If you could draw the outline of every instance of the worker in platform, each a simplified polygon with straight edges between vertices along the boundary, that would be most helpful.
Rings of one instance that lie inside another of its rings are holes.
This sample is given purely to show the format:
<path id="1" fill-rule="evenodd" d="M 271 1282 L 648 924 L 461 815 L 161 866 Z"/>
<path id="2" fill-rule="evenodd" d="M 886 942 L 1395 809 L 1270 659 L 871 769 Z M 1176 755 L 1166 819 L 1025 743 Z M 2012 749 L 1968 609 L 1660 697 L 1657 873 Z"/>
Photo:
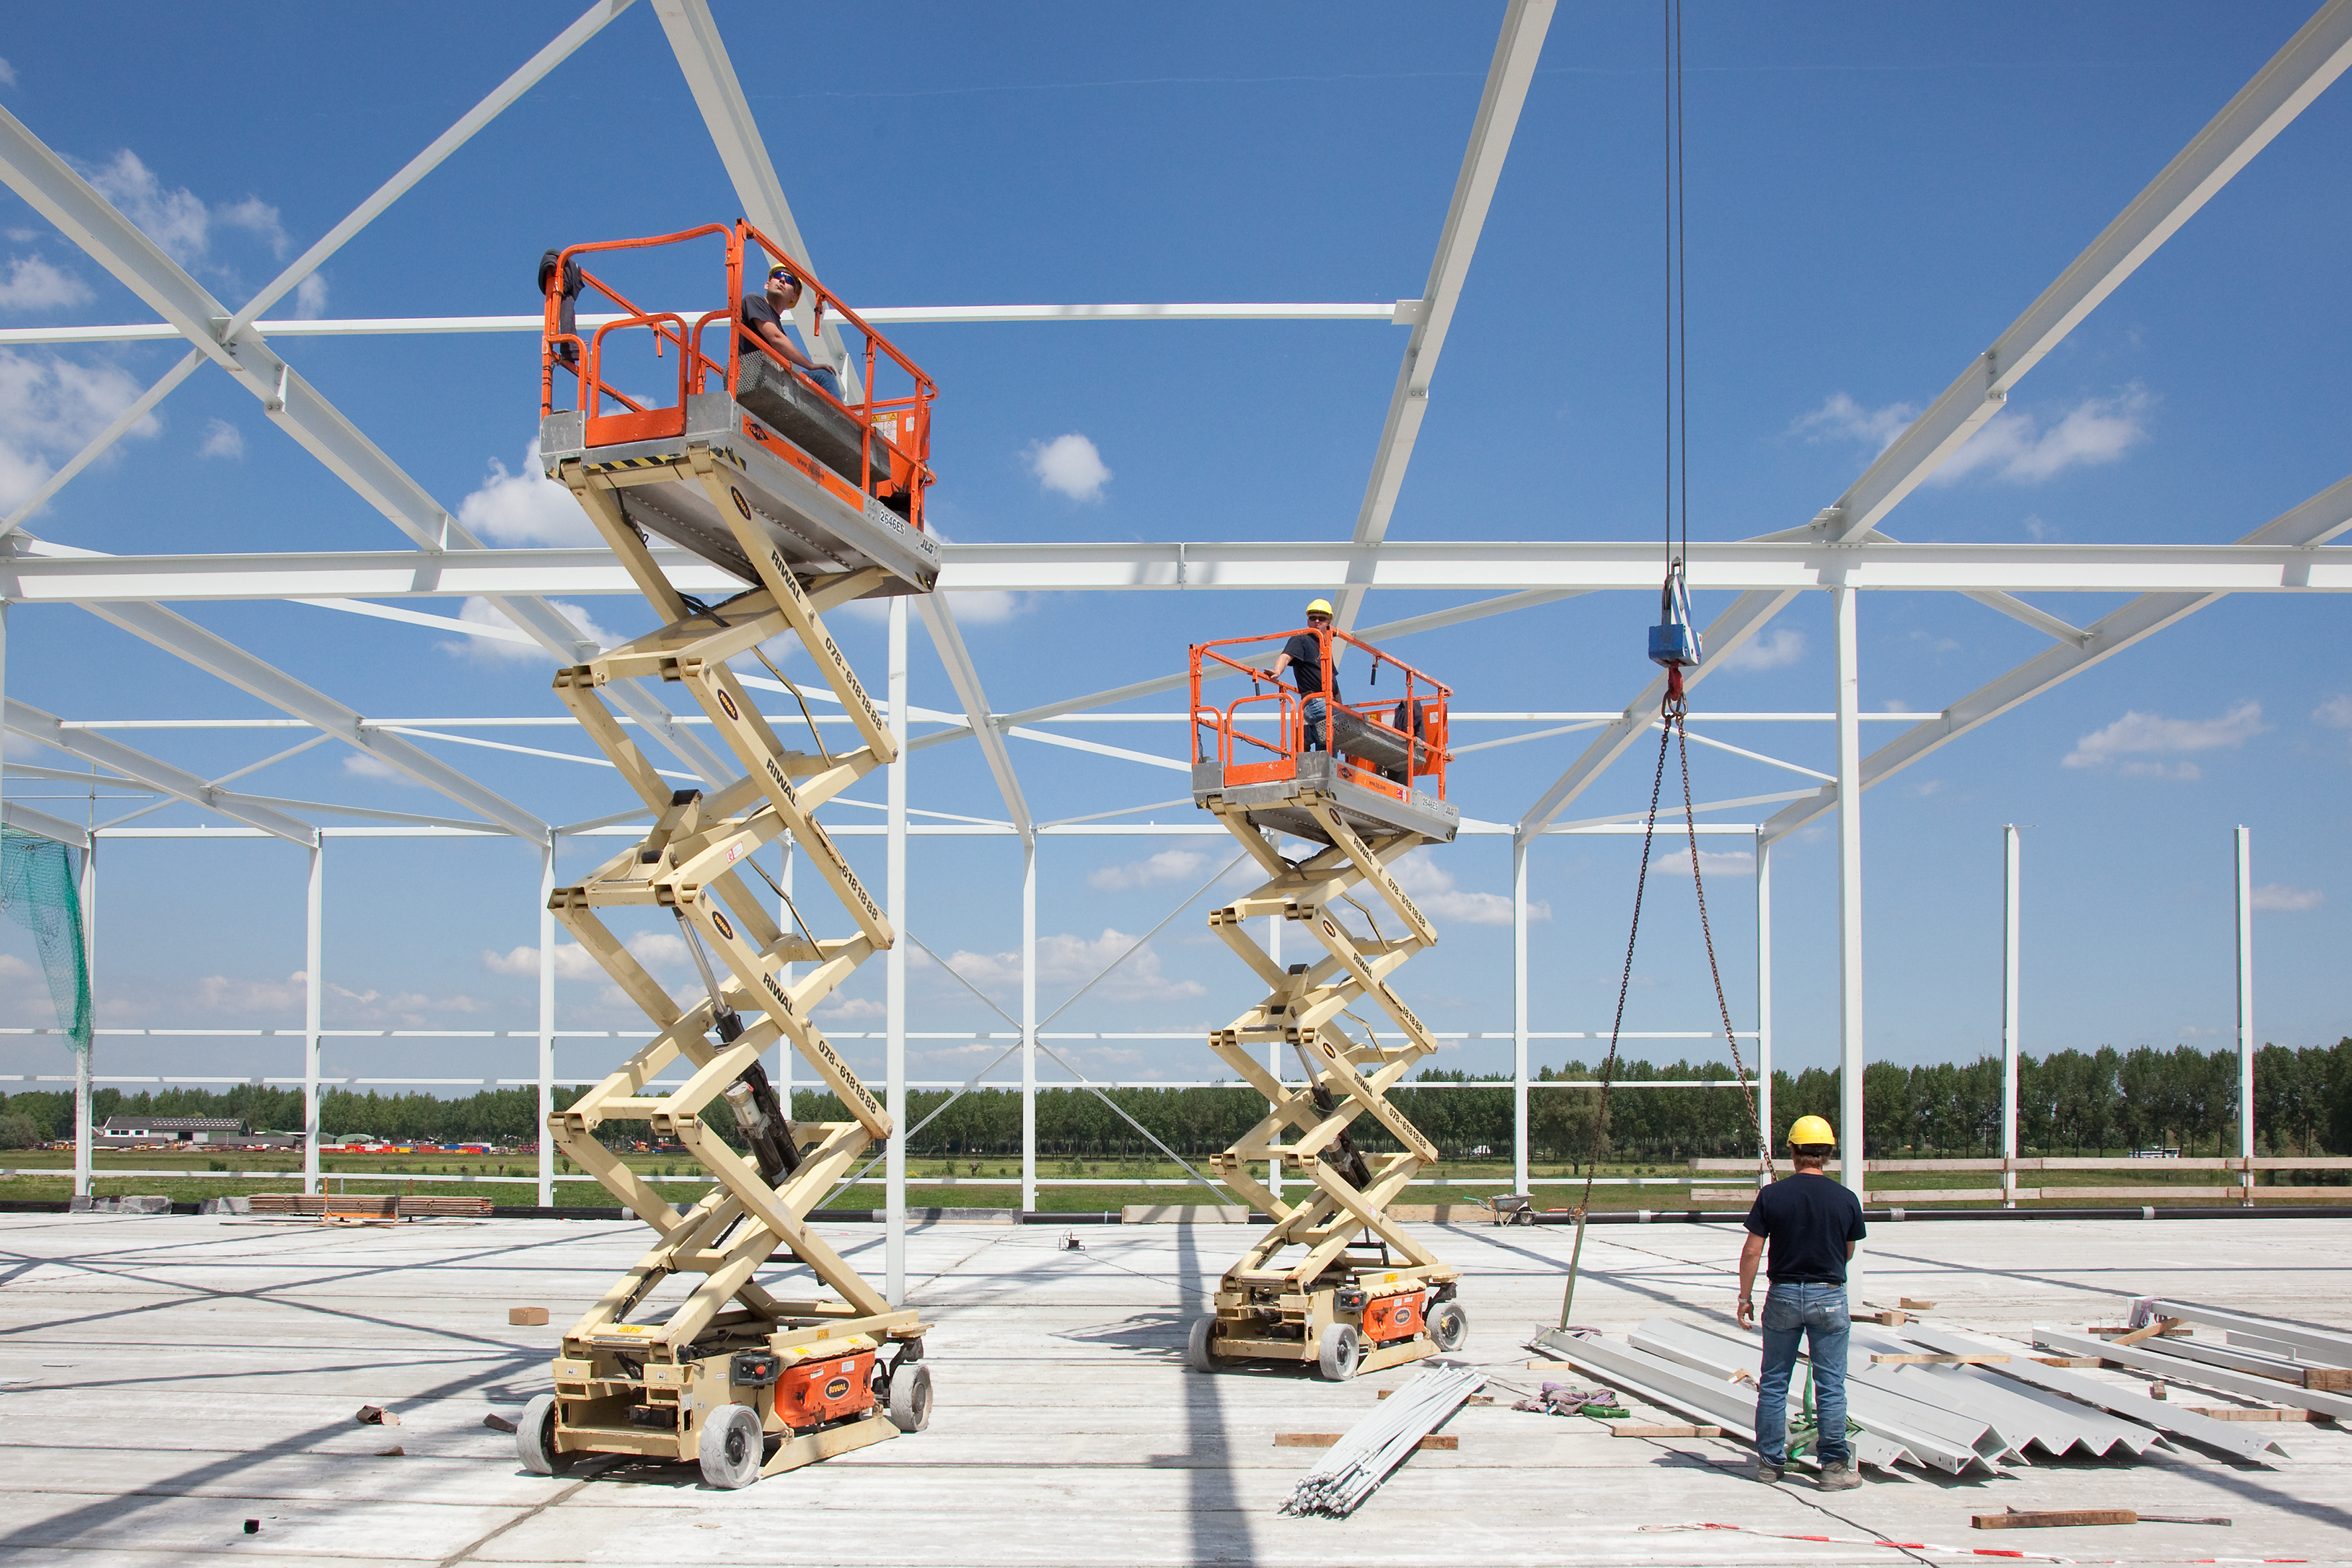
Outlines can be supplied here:
<path id="1" fill-rule="evenodd" d="M 1326 739 L 1327 695 L 1329 701 L 1339 701 L 1336 685 L 1336 669 L 1327 673 L 1323 667 L 1323 634 L 1331 626 L 1334 611 L 1328 601 L 1318 597 L 1306 607 L 1308 630 L 1290 637 L 1271 668 L 1271 677 L 1278 680 L 1286 669 L 1292 671 L 1294 682 L 1301 696 L 1305 730 L 1304 750 L 1328 750 Z"/>
<path id="2" fill-rule="evenodd" d="M 1828 1177 L 1823 1166 L 1835 1149 L 1834 1134 L 1825 1119 L 1808 1114 L 1791 1125 L 1789 1139 L 1795 1173 L 1760 1190 L 1745 1223 L 1748 1234 L 1740 1257 L 1738 1320 L 1743 1328 L 1755 1326 L 1756 1311 L 1752 1291 L 1760 1259 L 1770 1282 L 1761 1318 L 1762 1353 L 1756 1416 L 1759 1481 L 1778 1482 L 1786 1466 L 1788 1394 L 1801 1341 L 1807 1344 L 1818 1436 L 1814 1452 L 1822 1466 L 1818 1485 L 1822 1490 L 1847 1489 L 1861 1484 L 1846 1434 L 1846 1378 L 1850 1322 L 1845 1267 L 1866 1231 L 1859 1201 L 1846 1186 Z"/>
<path id="3" fill-rule="evenodd" d="M 834 370 L 815 363 L 793 345 L 784 327 L 803 293 L 803 284 L 789 266 L 780 263 L 771 268 L 763 295 L 745 295 L 740 307 L 746 349 L 764 347 L 839 401 L 841 385 Z"/>

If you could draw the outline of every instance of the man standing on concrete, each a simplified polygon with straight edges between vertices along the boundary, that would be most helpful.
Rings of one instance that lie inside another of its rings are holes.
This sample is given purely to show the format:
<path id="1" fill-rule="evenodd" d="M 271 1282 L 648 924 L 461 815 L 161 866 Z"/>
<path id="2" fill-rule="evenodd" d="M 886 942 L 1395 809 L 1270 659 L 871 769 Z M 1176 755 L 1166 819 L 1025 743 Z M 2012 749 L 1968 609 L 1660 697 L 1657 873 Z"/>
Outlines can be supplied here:
<path id="1" fill-rule="evenodd" d="M 1789 1137 L 1795 1173 L 1760 1190 L 1745 1224 L 1749 1234 L 1741 1254 L 1738 1318 L 1742 1328 L 1754 1326 L 1753 1287 L 1759 1261 L 1765 1259 L 1769 1286 L 1761 1319 L 1763 1349 L 1756 1415 L 1759 1481 L 1778 1482 L 1787 1464 L 1787 1397 L 1801 1340 L 1808 1342 L 1821 1490 L 1846 1489 L 1861 1484 L 1846 1436 L 1845 1377 L 1850 1331 L 1845 1266 L 1865 1232 L 1860 1203 L 1848 1188 L 1825 1175 L 1825 1162 L 1835 1151 L 1834 1134 L 1825 1120 L 1808 1114 L 1793 1123 Z"/>

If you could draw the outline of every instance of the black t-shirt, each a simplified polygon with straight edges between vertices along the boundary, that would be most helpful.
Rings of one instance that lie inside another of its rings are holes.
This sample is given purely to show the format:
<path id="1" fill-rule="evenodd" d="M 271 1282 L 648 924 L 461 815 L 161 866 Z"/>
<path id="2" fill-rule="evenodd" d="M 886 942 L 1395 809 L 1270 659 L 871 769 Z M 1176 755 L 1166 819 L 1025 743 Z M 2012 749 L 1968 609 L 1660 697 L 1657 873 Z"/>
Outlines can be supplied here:
<path id="1" fill-rule="evenodd" d="M 1311 633 L 1303 632 L 1291 637 L 1281 652 L 1290 659 L 1290 670 L 1302 695 L 1318 695 L 1325 693 L 1326 686 L 1322 666 L 1322 639 Z M 1330 699 L 1335 701 L 1339 700 L 1335 680 L 1331 683 Z"/>
<path id="2" fill-rule="evenodd" d="M 1772 1282 L 1810 1282 L 1844 1284 L 1847 1244 L 1860 1241 L 1866 1234 L 1860 1202 L 1843 1184 L 1821 1173 L 1801 1173 L 1770 1184 L 1759 1192 L 1744 1226 L 1750 1234 L 1769 1238 L 1766 1274 Z"/>
<path id="3" fill-rule="evenodd" d="M 747 352 L 772 351 L 759 330 L 761 323 L 775 324 L 782 331 L 783 324 L 777 312 L 762 293 L 743 296 L 740 310 L 740 319 L 746 330 L 741 333 Z"/>

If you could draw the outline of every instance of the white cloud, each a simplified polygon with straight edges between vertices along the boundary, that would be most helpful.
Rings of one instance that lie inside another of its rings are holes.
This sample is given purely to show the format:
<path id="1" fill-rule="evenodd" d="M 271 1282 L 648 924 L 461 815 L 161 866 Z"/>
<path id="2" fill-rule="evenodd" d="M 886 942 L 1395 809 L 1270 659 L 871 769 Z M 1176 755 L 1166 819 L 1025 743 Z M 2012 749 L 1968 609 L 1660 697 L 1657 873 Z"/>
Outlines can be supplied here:
<path id="1" fill-rule="evenodd" d="M 1512 900 L 1507 895 L 1459 889 L 1452 873 L 1427 857 L 1427 851 L 1416 849 L 1391 866 L 1400 886 L 1432 920 L 1474 925 L 1508 926 L 1513 922 Z M 1529 920 L 1547 920 L 1551 916 L 1548 902 L 1530 900 Z M 1369 894 L 1359 897 L 1378 916 L 1384 907 Z"/>
<path id="2" fill-rule="evenodd" d="M 1941 654 L 1959 650 L 1963 645 L 1957 639 L 1939 636 L 1918 627 L 1913 627 L 1907 635 L 1909 640 L 1926 645 L 1931 653 Z"/>
<path id="3" fill-rule="evenodd" d="M 1039 980 L 1054 985 L 1086 984 L 1135 945 L 1136 938 L 1107 926 L 1100 936 L 1091 940 L 1067 933 L 1040 937 L 1036 947 Z M 1195 980 L 1173 980 L 1165 975 L 1159 952 L 1148 946 L 1127 960 L 1089 994 L 1108 1001 L 1162 1001 L 1202 995 L 1206 988 Z M 1003 994 L 1017 993 L 1022 979 L 1022 959 L 1018 951 L 985 953 L 959 950 L 947 960 L 948 965 L 976 987 Z"/>
<path id="4" fill-rule="evenodd" d="M 881 1002 L 863 997 L 844 997 L 830 1001 L 828 1005 L 819 1009 L 818 1016 L 822 1022 L 835 1026 L 887 1017 L 887 1005 Z"/>
<path id="5" fill-rule="evenodd" d="M 331 1024 L 401 1023 L 418 1027 L 430 1022 L 431 1014 L 471 1014 L 485 1010 L 482 1002 L 462 994 L 436 998 L 420 993 L 383 993 L 372 989 L 361 993 L 328 980 L 321 988 Z M 298 1018 L 307 1005 L 308 973 L 297 970 L 283 980 L 233 979 L 220 973 L 198 980 L 194 994 L 184 1005 L 212 1013 Z"/>
<path id="6" fill-rule="evenodd" d="M 2062 537 L 2062 531 L 2057 525 L 2047 522 L 2037 514 L 2027 516 L 2023 522 L 2023 529 L 2035 542 L 2051 542 Z"/>
<path id="7" fill-rule="evenodd" d="M 1087 875 L 1087 886 L 1101 890 L 1120 890 L 1192 879 L 1207 862 L 1209 857 L 1198 852 L 1181 849 L 1168 849 L 1139 861 L 1101 867 Z"/>
<path id="8" fill-rule="evenodd" d="M 2135 383 L 2109 397 L 2088 397 L 2061 411 L 2053 421 L 2020 408 L 2010 408 L 1991 418 L 1931 477 L 1934 483 L 1948 484 L 1977 472 L 2019 484 L 2040 483 L 2071 468 L 2112 463 L 2147 436 L 2142 416 L 2155 400 Z M 1789 432 L 1811 441 L 1847 440 L 1867 444 L 1874 454 L 1887 447 L 1918 416 L 1918 405 L 1900 402 L 1869 410 L 1841 391 L 1790 424 Z M 2036 540 L 2055 534 L 2036 517 L 2025 525 Z"/>
<path id="9" fill-rule="evenodd" d="M 306 320 L 319 319 L 324 315 L 328 300 L 330 287 L 324 274 L 315 272 L 299 281 L 295 290 L 295 318 Z"/>
<path id="10" fill-rule="evenodd" d="M 1912 711 L 1908 702 L 1900 699 L 1888 699 L 1882 705 L 1882 711 L 1897 713 Z"/>
<path id="11" fill-rule="evenodd" d="M 0 348 L 0 509 L 13 509 L 48 479 L 58 462 L 78 452 L 142 395 L 142 384 L 118 367 L 107 364 L 81 364 L 49 354 L 34 355 Z M 152 414 L 133 426 L 129 435 L 152 439 L 162 426 Z"/>
<path id="12" fill-rule="evenodd" d="M 1026 454 L 1027 464 L 1043 487 L 1082 501 L 1099 500 L 1105 484 L 1113 477 L 1093 442 L 1083 435 L 1074 432 L 1031 445 Z"/>
<path id="13" fill-rule="evenodd" d="M 544 664 L 554 657 L 534 640 L 520 640 L 519 635 L 488 637 L 468 635 L 434 645 L 440 650 L 485 661 L 535 662 Z M 583 607 L 572 603 L 550 600 L 550 604 L 568 619 L 583 638 L 595 642 L 600 648 L 614 647 L 628 639 L 596 624 Z M 487 599 L 476 596 L 462 601 L 457 620 L 508 634 L 519 634 L 519 629 Z"/>
<path id="14" fill-rule="evenodd" d="M 241 431 L 235 426 L 216 417 L 208 421 L 197 450 L 199 458 L 220 458 L 241 459 L 245 454 L 245 444 Z"/>
<path id="15" fill-rule="evenodd" d="M 684 937 L 675 931 L 657 931 L 639 932 L 624 940 L 624 946 L 642 963 L 649 968 L 680 966 L 691 963 L 691 955 Z"/>
<path id="16" fill-rule="evenodd" d="M 1797 663 L 1805 650 L 1805 637 L 1801 631 L 1788 627 L 1779 627 L 1742 643 L 1719 656 L 1710 657 L 1707 662 L 1721 670 L 1766 670 Z"/>
<path id="17" fill-rule="evenodd" d="M 1830 395 L 1820 408 L 1793 421 L 1788 433 L 1801 435 L 1816 443 L 1833 438 L 1864 441 L 1872 446 L 1874 453 L 1885 449 L 1919 414 L 1917 405 L 1897 402 L 1874 410 L 1865 409 L 1843 391 Z"/>
<path id="18" fill-rule="evenodd" d="M 2322 703 L 2311 715 L 2314 721 L 2324 725 L 2337 728 L 2352 727 L 2352 695 L 2339 694 Z"/>
<path id="19" fill-rule="evenodd" d="M 85 173 L 100 195 L 184 266 L 204 262 L 208 254 L 211 215 L 205 202 L 185 188 L 168 191 L 135 153 L 127 149 L 120 150 L 111 162 Z"/>
<path id="20" fill-rule="evenodd" d="M 84 302 L 94 297 L 77 276 L 58 268 L 38 256 L 10 258 L 8 280 L 0 284 L 0 310 L 30 310 L 52 309 Z"/>
<path id="21" fill-rule="evenodd" d="M 1948 484 L 1979 470 L 2014 483 L 2040 483 L 2072 467 L 2102 465 L 2116 461 L 2147 435 L 2141 416 L 2153 403 L 2151 396 L 2135 383 L 2112 398 L 2088 397 L 2065 410 L 2045 428 L 2031 412 L 2012 408 L 1994 416 L 1933 475 L 1933 483 Z"/>
<path id="22" fill-rule="evenodd" d="M 2172 763 L 2138 760 L 2134 753 L 2179 753 L 2236 747 L 2265 730 L 2260 702 L 2249 700 L 2236 704 L 2226 713 L 2213 720 L 2176 720 L 2132 710 L 2108 726 L 2081 738 L 2061 764 L 2068 768 L 2093 769 L 2115 765 L 2122 776 L 2164 778 L 2192 781 L 2202 775 L 2195 764 L 2185 762 Z"/>
<path id="23" fill-rule="evenodd" d="M 2294 912 L 2307 911 L 2320 908 L 2326 900 L 2322 890 L 2279 883 L 2273 883 L 2252 889 L 2251 900 L 2252 910 Z"/>
<path id="24" fill-rule="evenodd" d="M 540 949 L 534 945 L 520 945 L 502 954 L 488 949 L 480 953 L 482 965 L 495 974 L 536 978 L 540 965 Z M 558 942 L 552 950 L 552 967 L 556 977 L 562 979 L 601 978 L 606 973 L 580 944 Z"/>
<path id="25" fill-rule="evenodd" d="M 997 590 L 952 591 L 945 601 L 961 625 L 992 626 L 1004 623 L 1023 613 L 1028 607 L 1025 598 L 1019 594 Z"/>
<path id="26" fill-rule="evenodd" d="M 1928 798 L 1944 793 L 1948 786 L 1947 781 L 1940 779 L 1927 779 L 1913 783 L 1906 787 L 1906 793 L 1914 798 Z"/>
<path id="27" fill-rule="evenodd" d="M 539 468 L 535 444 L 526 453 L 520 472 L 510 473 L 497 458 L 490 459 L 490 471 L 481 486 L 463 499 L 458 509 L 459 521 L 475 534 L 493 543 L 513 546 L 535 544 L 560 545 L 598 544 L 602 539 L 567 488 L 545 478 Z"/>
<path id="28" fill-rule="evenodd" d="M 5 58 L 0 58 L 0 85 L 14 86 L 17 84 L 17 75 L 12 65 Z"/>
<path id="29" fill-rule="evenodd" d="M 1754 854 L 1750 851 L 1711 851 L 1702 848 L 1699 852 L 1699 867 L 1702 876 L 1748 877 L 1755 874 Z M 1689 847 L 1685 846 L 1652 861 L 1653 873 L 1687 876 L 1690 870 Z"/>
<path id="30" fill-rule="evenodd" d="M 243 229 L 254 234 L 269 245 L 274 255 L 282 258 L 289 247 L 289 240 L 280 222 L 278 209 L 249 195 L 242 201 L 212 209 L 213 221 L 224 226 Z"/>
<path id="31" fill-rule="evenodd" d="M 358 777 L 376 780 L 405 785 L 416 785 L 417 782 L 390 763 L 367 752 L 353 750 L 346 754 L 343 760 L 343 768 L 346 773 Z"/>

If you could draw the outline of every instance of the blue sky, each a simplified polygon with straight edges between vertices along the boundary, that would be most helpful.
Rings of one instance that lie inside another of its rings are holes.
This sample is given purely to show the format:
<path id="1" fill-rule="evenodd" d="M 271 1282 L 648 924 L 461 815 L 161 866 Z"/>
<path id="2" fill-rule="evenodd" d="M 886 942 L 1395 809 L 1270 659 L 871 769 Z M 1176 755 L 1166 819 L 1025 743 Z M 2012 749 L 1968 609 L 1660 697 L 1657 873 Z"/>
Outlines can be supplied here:
<path id="1" fill-rule="evenodd" d="M 794 12 L 714 3 L 821 277 L 856 304 L 1397 300 L 1421 291 L 1494 45 L 1500 6 L 898 7 Z M 2305 5 L 1688 7 L 1686 24 L 1692 534 L 1727 540 L 1804 522 L 2011 321 L 2305 20 Z M 2352 692 L 2336 603 L 2247 595 L 2223 602 L 1916 766 L 1865 798 L 1870 1044 L 1886 1060 L 1964 1058 L 1998 1047 L 2000 824 L 2026 831 L 2027 1046 L 2222 1045 L 2232 1037 L 2231 829 L 2254 830 L 2261 1035 L 2311 1045 L 2352 1029 L 2342 989 Z M 1887 523 L 1904 540 L 2221 542 L 2343 478 L 2352 321 L 2344 175 L 2352 103 L 2339 85 L 2310 108 L 2023 382 L 2005 414 Z M 1661 528 L 1662 178 L 1655 6 L 1564 5 L 1553 25 L 1442 363 L 1391 538 L 1641 539 Z M 897 339 L 940 383 L 931 519 L 957 541 L 1331 539 L 1351 528 L 1406 333 L 1383 323 L 908 326 Z M 82 17 L 35 10 L 10 27 L 0 100 L 235 306 L 578 14 L 522 0 L 499 6 L 406 6 L 394 27 L 292 5 L 147 13 L 93 55 Z M 415 316 L 527 311 L 542 247 L 733 218 L 737 205 L 649 7 L 635 6 L 464 148 L 270 314 Z M 529 1029 L 536 857 L 515 844 L 336 840 L 329 867 L 330 1026 Z M 208 369 L 29 523 L 41 538 L 110 552 L 399 547 L 401 536 Z M 303 857 L 283 844 L 120 841 L 102 850 L 100 984 L 105 1022 L 128 1026 L 299 1026 Z M 436 497 L 511 544 L 557 537 L 572 521 L 516 479 L 535 426 L 536 345 L 527 337 L 282 339 L 285 355 Z M 545 659 L 488 642 L 289 605 L 200 605 L 187 614 L 373 717 L 555 716 Z M 1286 599 L 1197 593 L 972 599 L 959 609 L 999 711 L 1175 670 L 1189 641 L 1294 625 Z M 1617 594 L 1416 637 L 1397 648 L 1481 710 L 1617 709 L 1643 681 L 1644 596 Z M 273 711 L 76 609 L 19 606 L 9 616 L 8 692 L 71 719 L 277 717 Z M 1223 839 L 1054 839 L 1042 851 L 1048 1009 L 1223 863 Z M 1606 1029 L 1638 855 L 1631 841 L 1575 839 L 1534 852 L 1536 1029 Z M 0 503 L 11 508 L 182 351 L 0 348 Z M 1864 705 L 1932 711 L 2041 650 L 2040 635 L 1961 598 L 1865 595 Z M 1446 939 L 1403 979 L 1439 1028 L 1510 1027 L 1507 841 L 1465 837 L 1416 871 Z M 1775 852 L 1779 1061 L 1826 1065 L 1835 1049 L 1834 846 L 1823 822 Z M 1011 841 L 921 839 L 914 855 L 912 930 L 999 996 L 1018 930 L 1018 850 Z M 1195 909 L 1055 1026 L 1125 1031 L 1210 1027 L 1255 998 Z M 0 326 L 143 321 L 144 307 L 12 195 L 0 195 Z M 1808 595 L 1696 700 L 1706 710 L 1822 710 L 1832 704 L 1829 602 Z M 1705 1029 L 1713 1007 L 1687 893 L 1675 884 L 1646 920 L 1629 1027 Z M 1173 797 L 1177 774 L 1013 742 L 1030 802 L 1046 820 Z M 443 756 L 552 822 L 601 816 L 628 803 L 608 771 L 438 745 Z M 436 814 L 450 807 L 328 743 L 253 778 L 258 792 Z M 1465 757 L 1455 794 L 1473 817 L 1515 818 L 1582 746 L 1573 735 Z M 293 1041 L 108 1041 L 100 1071 L 284 1075 L 299 1064 Z M 333 1052 L 331 1072 L 528 1074 L 529 1044 L 413 1041 Z M 210 777 L 294 744 L 287 731 L 143 731 L 120 737 Z M 1738 1024 L 1752 1022 L 1753 880 L 1721 862 L 1711 900 Z M 915 805 L 992 816 L 995 791 L 969 743 L 919 755 Z M 1105 1043 L 1077 1057 L 1095 1076 L 1192 1078 L 1213 1064 L 1189 1046 Z M 1708 732 L 1818 769 L 1832 765 L 1826 725 L 1720 725 Z M 917 967 L 915 1029 L 1003 1027 L 944 974 Z M 1692 763 L 1702 800 L 1795 787 L 1796 776 L 1708 750 Z M 9 929 L 0 1023 L 49 1023 L 27 942 Z M 635 1016 L 585 974 L 562 983 L 565 1027 L 628 1028 Z M 1577 817 L 1638 809 L 1648 769 L 1637 756 L 1577 803 Z M 832 1015 L 841 1031 L 877 1028 L 878 964 Z M 880 623 L 841 616 L 851 658 L 879 684 Z M 642 604 L 612 597 L 582 607 L 617 636 L 646 628 Z M 919 628 L 914 700 L 955 706 Z M 919 1047 L 917 1077 L 961 1077 L 984 1057 Z M 1175 725 L 1082 732 L 1175 755 Z M 60 1071 L 63 1052 L 41 1042 L 0 1047 L 17 1071 Z M 1442 606 L 1444 595 L 1376 595 L 1370 622 Z M 11 795 L 78 817 L 58 785 L 11 778 Z M 587 755 L 578 734 L 549 727 L 495 738 Z M 2053 595 L 2043 607 L 2083 625 L 2118 601 Z M 1499 1068 L 1508 1047 L 1474 1041 L 1440 1065 Z M 604 1067 L 617 1046 L 566 1045 L 566 1076 Z M 879 842 L 852 841 L 878 883 Z"/>

